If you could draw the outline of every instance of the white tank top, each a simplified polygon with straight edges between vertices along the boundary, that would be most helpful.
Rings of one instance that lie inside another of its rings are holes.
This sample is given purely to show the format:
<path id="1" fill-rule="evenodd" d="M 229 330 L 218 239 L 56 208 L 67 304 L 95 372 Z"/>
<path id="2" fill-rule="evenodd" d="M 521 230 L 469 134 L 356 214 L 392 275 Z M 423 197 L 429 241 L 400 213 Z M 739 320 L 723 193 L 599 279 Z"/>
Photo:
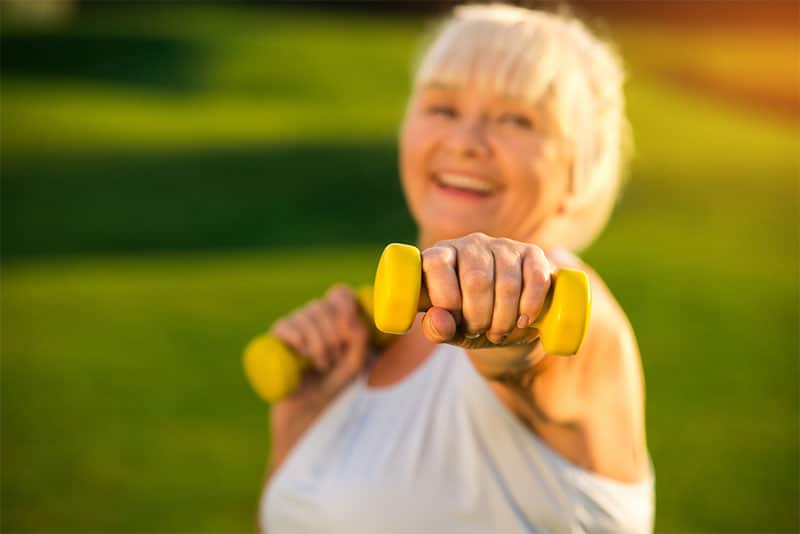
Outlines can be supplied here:
<path id="1" fill-rule="evenodd" d="M 365 376 L 359 377 L 332 402 L 305 433 L 273 477 L 263 495 L 260 508 L 261 523 L 269 534 L 322 532 L 339 533 L 382 533 L 651 532 L 654 506 L 653 476 L 634 484 L 621 483 L 591 473 L 567 461 L 541 441 L 509 411 L 474 368 L 461 348 L 442 344 L 410 375 L 395 385 L 378 389 L 367 388 Z"/>

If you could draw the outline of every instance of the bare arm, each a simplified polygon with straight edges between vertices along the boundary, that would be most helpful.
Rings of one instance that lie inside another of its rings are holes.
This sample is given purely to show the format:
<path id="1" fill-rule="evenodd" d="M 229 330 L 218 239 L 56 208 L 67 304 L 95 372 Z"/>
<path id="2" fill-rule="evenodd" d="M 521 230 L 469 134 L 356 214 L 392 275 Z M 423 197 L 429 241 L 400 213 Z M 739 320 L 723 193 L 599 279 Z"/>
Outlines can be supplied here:
<path id="1" fill-rule="evenodd" d="M 304 375 L 300 387 L 289 396 L 272 406 L 270 421 L 270 433 L 272 441 L 270 456 L 262 487 L 266 487 L 270 478 L 284 462 L 300 439 L 323 410 L 352 380 L 361 370 L 367 358 L 369 333 L 358 308 L 355 295 L 352 290 L 344 286 L 334 286 L 322 299 L 313 301 L 291 314 L 277 321 L 271 329 L 272 334 L 309 360 L 311 365 Z"/>
<path id="2" fill-rule="evenodd" d="M 594 273 L 586 269 L 591 278 L 594 295 L 594 305 L 590 327 L 583 347 L 577 355 L 570 357 L 547 355 L 539 345 L 521 360 L 506 360 L 514 364 L 499 372 L 483 373 L 506 406 L 555 450 L 574 463 L 600 475 L 624 482 L 641 481 L 649 469 L 644 426 L 644 388 L 639 352 L 632 329 L 624 313 L 600 278 Z M 470 351 L 470 356 L 479 371 L 489 355 L 486 351 Z"/>
<path id="3" fill-rule="evenodd" d="M 635 338 L 626 317 L 601 279 L 587 267 L 572 257 L 554 258 L 535 245 L 476 233 L 461 238 L 439 242 L 422 253 L 425 282 L 432 305 L 421 322 L 425 337 L 434 342 L 457 340 L 459 335 L 484 336 L 491 346 L 467 351 L 476 370 L 485 377 L 501 399 L 529 428 L 565 457 L 594 472 L 625 481 L 639 480 L 647 468 L 644 438 L 643 382 Z M 529 338 L 529 327 L 540 312 L 558 266 L 582 269 L 589 275 L 593 293 L 593 311 L 585 343 L 576 356 L 564 357 L 545 354 L 540 345 L 514 345 L 513 340 Z"/>

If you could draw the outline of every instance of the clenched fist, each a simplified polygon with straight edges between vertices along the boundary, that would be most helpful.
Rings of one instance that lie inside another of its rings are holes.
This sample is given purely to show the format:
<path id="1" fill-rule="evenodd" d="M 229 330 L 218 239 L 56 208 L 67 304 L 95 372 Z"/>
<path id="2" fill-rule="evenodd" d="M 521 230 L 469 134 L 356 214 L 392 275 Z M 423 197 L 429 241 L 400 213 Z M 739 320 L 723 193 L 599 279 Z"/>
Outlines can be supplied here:
<path id="1" fill-rule="evenodd" d="M 360 311 L 356 296 L 351 289 L 343 285 L 338 285 L 331 288 L 322 299 L 311 301 L 301 308 L 274 323 L 270 333 L 298 352 L 309 359 L 313 370 L 305 376 L 297 395 L 316 393 L 325 398 L 335 396 L 362 368 L 368 351 L 369 330 Z M 318 391 L 308 392 L 309 388 Z"/>
<path id="2" fill-rule="evenodd" d="M 501 345 L 511 338 L 519 337 L 519 330 L 529 328 L 541 311 L 550 287 L 552 268 L 543 251 L 537 246 L 504 238 L 494 238 L 481 233 L 474 233 L 462 238 L 439 242 L 422 252 L 422 266 L 424 281 L 432 306 L 423 319 L 423 331 L 428 339 L 435 342 L 448 342 L 460 332 L 467 340 L 484 335 L 490 343 Z"/>

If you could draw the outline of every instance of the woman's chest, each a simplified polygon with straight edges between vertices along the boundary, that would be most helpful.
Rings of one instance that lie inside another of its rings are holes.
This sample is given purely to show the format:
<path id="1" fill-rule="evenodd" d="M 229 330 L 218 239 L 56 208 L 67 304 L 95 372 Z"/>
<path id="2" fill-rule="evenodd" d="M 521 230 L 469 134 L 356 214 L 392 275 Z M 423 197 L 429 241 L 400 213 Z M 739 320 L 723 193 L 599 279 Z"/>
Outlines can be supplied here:
<path id="1" fill-rule="evenodd" d="M 519 427 L 510 421 L 488 389 L 471 391 L 471 385 L 439 383 L 439 387 L 409 388 L 395 392 L 404 398 L 366 396 L 355 400 L 338 424 L 316 428 L 311 440 L 306 440 L 273 480 L 265 499 L 265 520 L 276 531 L 311 531 L 322 528 L 339 532 L 508 532 L 535 531 L 540 527 L 564 527 L 568 517 L 564 486 Z"/>

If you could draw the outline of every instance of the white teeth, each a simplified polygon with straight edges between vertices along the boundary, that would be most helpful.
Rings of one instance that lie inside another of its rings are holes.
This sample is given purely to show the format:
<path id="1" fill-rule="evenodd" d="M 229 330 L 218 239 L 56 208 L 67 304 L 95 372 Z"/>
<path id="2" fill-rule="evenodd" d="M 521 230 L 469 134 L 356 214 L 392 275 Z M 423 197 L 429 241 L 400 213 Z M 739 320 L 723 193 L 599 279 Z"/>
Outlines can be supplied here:
<path id="1" fill-rule="evenodd" d="M 437 174 L 436 177 L 441 184 L 452 187 L 483 193 L 491 193 L 494 189 L 493 185 L 479 179 L 467 176 L 452 174 Z"/>

